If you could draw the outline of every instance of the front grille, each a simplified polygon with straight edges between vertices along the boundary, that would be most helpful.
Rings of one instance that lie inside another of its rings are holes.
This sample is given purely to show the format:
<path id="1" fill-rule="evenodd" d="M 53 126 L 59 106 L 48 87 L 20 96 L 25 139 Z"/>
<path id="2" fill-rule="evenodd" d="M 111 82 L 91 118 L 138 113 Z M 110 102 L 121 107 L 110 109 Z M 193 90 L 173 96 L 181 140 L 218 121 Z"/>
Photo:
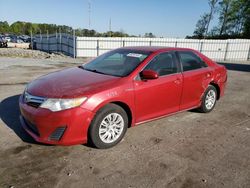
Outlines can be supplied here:
<path id="1" fill-rule="evenodd" d="M 43 97 L 34 96 L 30 94 L 27 92 L 25 92 L 23 96 L 23 100 L 27 105 L 37 108 L 47 99 Z"/>
<path id="2" fill-rule="evenodd" d="M 36 125 L 33 124 L 24 118 L 23 119 L 28 129 L 35 134 L 35 135 L 40 136 L 39 132 L 36 126 Z"/>
<path id="3" fill-rule="evenodd" d="M 66 129 L 66 127 L 59 127 L 50 135 L 49 140 L 54 140 L 59 141 L 62 137 Z"/>

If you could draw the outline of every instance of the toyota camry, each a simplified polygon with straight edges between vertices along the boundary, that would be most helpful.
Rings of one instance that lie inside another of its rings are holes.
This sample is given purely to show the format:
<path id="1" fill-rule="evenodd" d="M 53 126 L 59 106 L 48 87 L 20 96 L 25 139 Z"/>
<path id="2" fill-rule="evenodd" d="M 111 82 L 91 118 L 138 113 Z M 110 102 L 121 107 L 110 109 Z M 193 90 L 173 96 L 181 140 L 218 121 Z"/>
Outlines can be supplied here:
<path id="1" fill-rule="evenodd" d="M 106 53 L 81 66 L 66 69 L 45 75 L 29 83 L 20 97 L 19 102 L 21 114 L 20 120 L 23 127 L 36 141 L 49 144 L 58 145 L 67 145 L 89 143 L 98 148 L 109 148 L 120 142 L 124 136 L 128 127 L 132 127 L 142 123 L 171 115 L 181 111 L 196 109 L 204 113 L 212 111 L 217 101 L 223 96 L 227 79 L 227 72 L 225 68 L 199 52 L 191 49 L 179 48 L 155 47 L 124 47 Z"/>

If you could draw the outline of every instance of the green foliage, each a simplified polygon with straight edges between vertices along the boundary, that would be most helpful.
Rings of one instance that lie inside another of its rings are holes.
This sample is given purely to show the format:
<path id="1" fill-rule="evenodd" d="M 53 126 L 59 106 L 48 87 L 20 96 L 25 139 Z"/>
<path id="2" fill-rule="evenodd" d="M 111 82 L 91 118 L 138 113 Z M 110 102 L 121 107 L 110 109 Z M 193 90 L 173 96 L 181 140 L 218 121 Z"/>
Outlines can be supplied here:
<path id="1" fill-rule="evenodd" d="M 155 37 L 151 32 L 149 33 L 145 33 L 144 37 L 149 38 L 155 38 Z"/>
<path id="2" fill-rule="evenodd" d="M 26 35 L 31 35 L 31 32 L 33 35 L 38 34 L 43 34 L 50 33 L 48 34 L 59 33 L 68 33 L 73 34 L 73 28 L 65 25 L 46 24 L 44 23 L 40 24 L 36 23 L 25 22 L 17 21 L 10 25 L 6 21 L 2 22 L 0 20 L 0 33 L 11 33 L 19 35 L 25 34 Z M 131 36 L 123 32 L 123 30 L 114 32 L 115 31 L 111 31 L 103 33 L 99 33 L 94 30 L 91 30 L 79 28 L 75 30 L 75 34 L 78 36 L 95 37 L 127 37 Z M 155 36 L 151 33 L 150 32 L 148 37 L 153 37 Z"/>
<path id="3" fill-rule="evenodd" d="M 7 21 L 2 22 L 1 20 L 0 23 L 0 33 L 9 32 L 9 25 Z"/>
<path id="4" fill-rule="evenodd" d="M 198 21 L 195 29 L 193 38 L 205 38 L 203 37 L 210 38 L 250 38 L 250 0 L 210 0 L 208 1 L 210 8 L 210 13 L 205 13 Z M 218 14 L 218 25 L 213 27 L 212 29 L 208 30 L 209 24 L 214 14 Z"/>
<path id="5" fill-rule="evenodd" d="M 201 17 L 197 22 L 196 27 L 194 33 L 195 36 L 197 36 L 197 38 L 203 38 L 206 32 L 206 28 L 208 27 L 209 21 L 209 14 L 205 13 L 205 14 L 201 16 Z"/>
<path id="6" fill-rule="evenodd" d="M 243 32 L 243 37 L 248 38 L 250 38 L 250 0 L 243 0 L 244 5 L 243 12 L 244 16 L 243 29 L 242 28 Z"/>

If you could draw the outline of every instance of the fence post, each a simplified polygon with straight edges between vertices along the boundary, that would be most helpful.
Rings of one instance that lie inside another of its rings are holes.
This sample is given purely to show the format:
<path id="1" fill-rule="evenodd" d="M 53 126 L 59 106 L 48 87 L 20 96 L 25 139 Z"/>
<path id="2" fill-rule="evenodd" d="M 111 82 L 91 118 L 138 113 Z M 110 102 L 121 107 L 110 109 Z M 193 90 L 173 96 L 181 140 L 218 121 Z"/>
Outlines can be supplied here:
<path id="1" fill-rule="evenodd" d="M 99 56 L 99 40 L 97 40 L 97 48 L 96 46 L 97 52 L 97 56 Z"/>
<path id="2" fill-rule="evenodd" d="M 58 34 L 56 29 L 56 47 L 55 51 L 58 52 Z"/>
<path id="3" fill-rule="evenodd" d="M 229 44 L 229 42 L 227 40 L 226 47 L 224 57 L 224 61 L 226 61 L 227 57 L 228 48 Z"/>
<path id="4" fill-rule="evenodd" d="M 59 37 L 60 49 L 61 54 L 62 52 L 62 38 L 61 29 L 59 27 Z"/>
<path id="5" fill-rule="evenodd" d="M 48 29 L 47 32 L 47 49 L 48 47 L 47 52 L 50 52 L 50 48 L 49 39 Z"/>
<path id="6" fill-rule="evenodd" d="M 40 43 L 41 45 L 40 50 L 44 51 L 43 50 L 43 40 L 41 32 L 41 29 L 40 32 Z"/>
<path id="7" fill-rule="evenodd" d="M 203 41 L 201 41 L 200 44 L 200 50 L 198 51 L 202 52 L 203 45 Z"/>
<path id="8" fill-rule="evenodd" d="M 67 34 L 67 55 L 70 55 L 69 44 L 69 34 Z"/>
<path id="9" fill-rule="evenodd" d="M 123 40 L 123 47 L 125 47 L 125 40 Z"/>
<path id="10" fill-rule="evenodd" d="M 247 61 L 250 60 L 250 46 L 249 44 L 248 56 L 247 57 Z"/>
<path id="11" fill-rule="evenodd" d="M 33 37 L 32 28 L 31 30 L 31 34 L 30 32 L 31 36 L 31 41 L 30 46 L 31 44 L 31 48 L 33 51 Z"/>
<path id="12" fill-rule="evenodd" d="M 58 47 L 59 45 L 59 50 L 62 54 L 62 37 L 61 28 L 59 26 L 59 42 Z"/>
<path id="13" fill-rule="evenodd" d="M 177 47 L 178 43 L 176 39 L 175 43 L 175 47 Z"/>
<path id="14" fill-rule="evenodd" d="M 150 47 L 152 45 L 152 41 L 150 39 L 149 44 Z"/>
<path id="15" fill-rule="evenodd" d="M 76 43 L 75 30 L 73 30 L 73 57 L 76 58 Z"/>

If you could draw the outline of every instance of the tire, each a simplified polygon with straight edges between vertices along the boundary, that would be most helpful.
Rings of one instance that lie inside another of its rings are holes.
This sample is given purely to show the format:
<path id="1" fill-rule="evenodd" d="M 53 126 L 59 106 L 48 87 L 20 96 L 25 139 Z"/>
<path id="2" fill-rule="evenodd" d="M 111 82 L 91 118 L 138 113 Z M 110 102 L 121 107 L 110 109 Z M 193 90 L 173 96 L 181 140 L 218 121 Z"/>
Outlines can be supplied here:
<path id="1" fill-rule="evenodd" d="M 119 106 L 115 104 L 108 104 L 99 110 L 96 114 L 96 115 L 92 121 L 88 132 L 89 142 L 89 143 L 97 148 L 102 149 L 104 149 L 112 147 L 119 143 L 121 141 L 125 134 L 128 126 L 128 118 L 127 114 L 124 109 Z"/>
<path id="2" fill-rule="evenodd" d="M 211 85 L 209 85 L 204 94 L 202 98 L 202 102 L 200 108 L 198 108 L 199 111 L 203 113 L 207 113 L 212 111 L 214 108 L 216 104 L 217 96 L 217 91 L 215 87 Z"/>

